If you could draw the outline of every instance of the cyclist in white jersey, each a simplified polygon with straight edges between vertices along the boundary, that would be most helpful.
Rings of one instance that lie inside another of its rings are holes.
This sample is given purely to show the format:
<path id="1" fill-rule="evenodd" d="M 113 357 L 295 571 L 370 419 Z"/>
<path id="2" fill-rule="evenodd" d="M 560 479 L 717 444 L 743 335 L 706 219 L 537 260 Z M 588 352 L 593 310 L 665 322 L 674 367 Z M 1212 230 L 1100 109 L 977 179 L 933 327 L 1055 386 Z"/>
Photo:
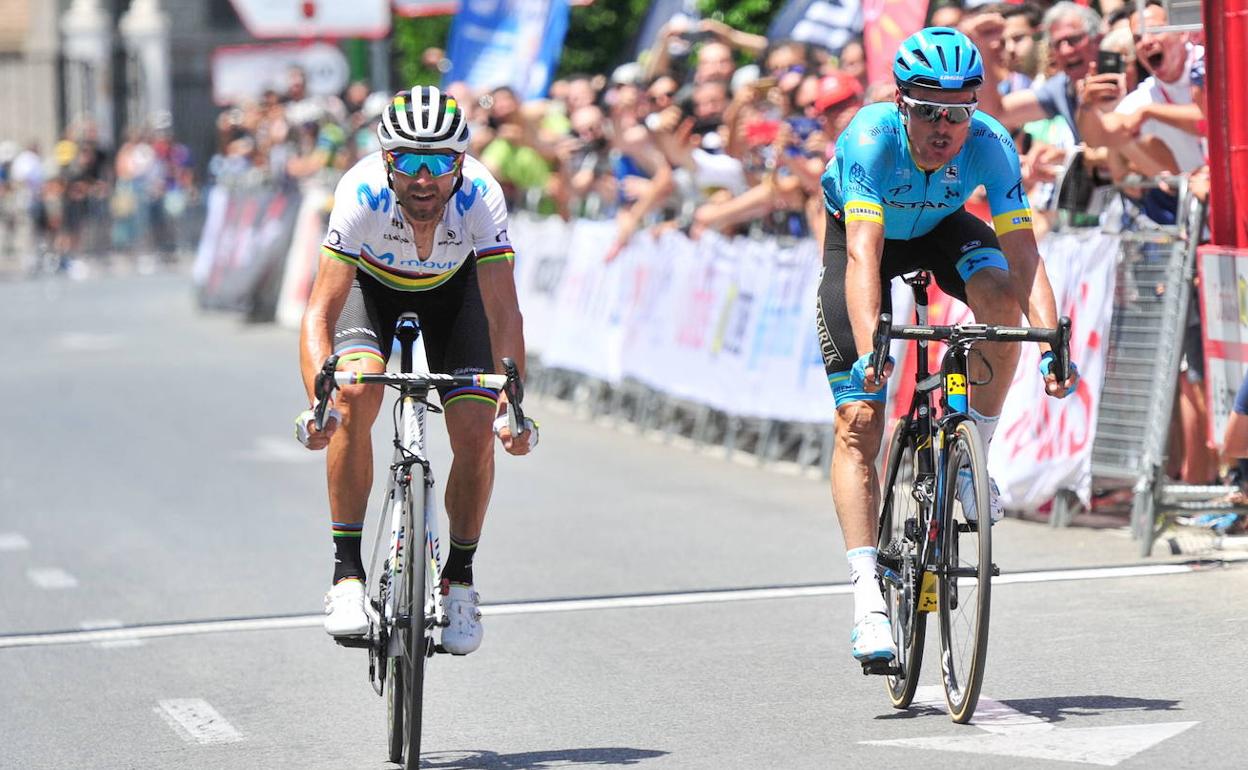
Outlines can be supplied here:
<path id="1" fill-rule="evenodd" d="M 361 160 L 338 182 L 317 276 L 302 323 L 300 346 L 301 369 L 310 402 L 315 400 L 314 381 L 328 355 L 338 354 L 340 370 L 382 373 L 390 354 L 397 317 L 408 310 L 418 314 L 430 371 L 454 374 L 502 372 L 501 358 L 513 358 L 524 375 L 525 348 L 512 268 L 514 255 L 508 236 L 506 207 L 500 186 L 479 161 L 466 155 L 470 130 L 457 100 L 428 85 L 397 94 L 384 112 L 377 129 L 382 150 Z M 453 456 L 444 499 L 450 523 L 450 550 L 441 577 L 442 600 L 449 620 L 440 642 L 452 654 L 467 654 L 480 647 L 482 632 L 472 565 L 494 480 L 493 438 L 496 434 L 509 454 L 524 455 L 537 443 L 536 426 L 530 419 L 516 437 L 506 427 L 504 395 L 486 388 L 439 389 Z M 372 473 L 371 429 L 380 408 L 384 389 L 377 384 L 343 386 L 324 432 L 315 429 L 310 408 L 297 419 L 297 436 L 310 449 L 328 448 L 328 484 L 335 553 L 333 585 L 326 597 L 325 629 L 333 636 L 361 635 L 368 630 L 360 542 Z"/>

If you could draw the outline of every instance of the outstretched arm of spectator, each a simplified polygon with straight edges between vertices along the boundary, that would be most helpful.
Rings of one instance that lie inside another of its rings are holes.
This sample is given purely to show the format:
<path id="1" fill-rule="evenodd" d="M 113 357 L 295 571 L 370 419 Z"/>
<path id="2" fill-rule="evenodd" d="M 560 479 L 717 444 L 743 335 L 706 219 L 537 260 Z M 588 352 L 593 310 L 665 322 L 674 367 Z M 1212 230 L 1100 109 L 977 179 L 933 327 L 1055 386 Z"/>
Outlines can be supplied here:
<path id="1" fill-rule="evenodd" d="M 621 210 L 617 216 L 617 237 L 605 256 L 607 261 L 614 259 L 625 246 L 640 227 L 646 215 L 658 207 L 667 199 L 674 187 L 672 168 L 664 156 L 652 142 L 649 131 L 642 126 L 633 126 L 622 139 L 622 149 L 639 164 L 652 172 L 651 183 L 638 200 L 628 207 Z"/>
<path id="2" fill-rule="evenodd" d="M 1192 134 L 1201 135 L 1205 116 L 1199 104 L 1146 104 L 1138 112 L 1131 116 L 1126 116 L 1126 127 L 1137 134 L 1143 122 L 1149 119 L 1153 119 Z"/>
<path id="3" fill-rule="evenodd" d="M 669 50 L 670 43 L 684 31 L 684 26 L 671 21 L 661 27 L 652 46 L 646 54 L 644 62 L 644 79 L 648 82 L 659 76 L 670 74 L 671 66 L 671 58 Z"/>
<path id="4" fill-rule="evenodd" d="M 697 26 L 699 30 L 713 35 L 732 47 L 743 51 L 757 58 L 766 48 L 769 42 L 765 36 L 752 34 L 736 29 L 721 21 L 713 19 L 702 19 Z"/>

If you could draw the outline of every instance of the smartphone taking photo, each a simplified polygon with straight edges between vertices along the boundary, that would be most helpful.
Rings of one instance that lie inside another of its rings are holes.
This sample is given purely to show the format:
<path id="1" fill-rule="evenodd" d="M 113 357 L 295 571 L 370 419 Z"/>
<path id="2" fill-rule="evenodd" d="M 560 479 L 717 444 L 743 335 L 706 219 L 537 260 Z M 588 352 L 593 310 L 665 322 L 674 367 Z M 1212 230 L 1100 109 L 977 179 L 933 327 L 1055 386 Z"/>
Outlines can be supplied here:
<path id="1" fill-rule="evenodd" d="M 1122 54 L 1118 52 L 1109 50 L 1099 50 L 1097 58 L 1097 74 L 1121 74 L 1124 70 L 1124 58 Z"/>

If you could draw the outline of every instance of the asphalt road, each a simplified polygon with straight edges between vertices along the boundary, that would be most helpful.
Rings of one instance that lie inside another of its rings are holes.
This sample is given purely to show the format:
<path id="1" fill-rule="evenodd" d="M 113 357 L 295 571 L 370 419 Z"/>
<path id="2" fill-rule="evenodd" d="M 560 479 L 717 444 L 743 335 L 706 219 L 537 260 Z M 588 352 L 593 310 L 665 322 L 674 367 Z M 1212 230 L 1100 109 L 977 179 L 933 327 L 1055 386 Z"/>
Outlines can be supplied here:
<path id="1" fill-rule="evenodd" d="M 825 482 L 740 465 L 578 419 L 559 404 L 533 400 L 530 409 L 544 424 L 542 447 L 529 459 L 504 458 L 475 572 L 487 611 L 485 646 L 467 659 L 434 658 L 426 691 L 425 764 L 439 768 L 829 768 L 921 763 L 936 767 L 1073 767 L 1076 762 L 1125 767 L 1239 767 L 1248 753 L 1248 733 L 1240 728 L 1248 630 L 1248 571 L 1233 563 L 1180 564 L 1162 572 L 1170 558 L 1137 559 L 1135 544 L 1118 530 L 1068 530 L 1007 519 L 993 531 L 1003 578 L 995 587 L 989 661 L 978 725 L 954 726 L 939 705 L 935 623 L 923 679 L 927 703 L 901 713 L 890 708 L 879 679 L 863 677 L 849 655 L 846 567 Z M 294 333 L 197 312 L 184 275 L 0 283 L 0 432 L 0 768 L 383 768 L 386 709 L 367 683 L 365 654 L 337 648 L 315 624 L 332 567 L 322 456 L 306 452 L 291 439 L 293 417 L 303 406 Z M 123 631 L 111 642 L 30 635 L 101 627 L 167 629 L 169 637 Z M 446 468 L 446 439 L 435 421 L 432 456 Z M 549 600 L 613 596 L 579 611 Z M 202 621 L 246 619 L 263 630 L 228 622 L 214 630 Z M 1138 573 L 1098 568 L 1145 565 Z"/>

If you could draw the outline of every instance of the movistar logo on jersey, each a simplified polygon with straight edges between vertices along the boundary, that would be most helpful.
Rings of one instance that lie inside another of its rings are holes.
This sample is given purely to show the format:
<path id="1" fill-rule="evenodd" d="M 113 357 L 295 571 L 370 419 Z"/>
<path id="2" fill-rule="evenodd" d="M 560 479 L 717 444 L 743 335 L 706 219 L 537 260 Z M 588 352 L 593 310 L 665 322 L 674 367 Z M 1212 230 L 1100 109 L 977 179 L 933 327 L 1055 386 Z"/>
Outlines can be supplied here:
<path id="1" fill-rule="evenodd" d="M 478 179 L 473 179 L 471 186 L 462 187 L 456 196 L 456 209 L 461 216 L 471 209 L 479 197 L 483 197 L 486 192 L 486 188 L 485 183 Z"/>
<path id="2" fill-rule="evenodd" d="M 452 261 L 441 262 L 439 261 L 425 261 L 418 258 L 416 259 L 405 259 L 400 262 L 400 266 L 411 268 L 419 268 L 439 272 L 444 272 L 456 266 L 456 262 Z"/>
<path id="3" fill-rule="evenodd" d="M 392 201 L 392 194 L 389 188 L 383 188 L 375 192 L 373 188 L 366 183 L 361 183 L 357 189 L 357 199 L 359 203 L 368 205 L 371 210 L 375 211 L 380 210 L 385 213 L 389 212 Z"/>

